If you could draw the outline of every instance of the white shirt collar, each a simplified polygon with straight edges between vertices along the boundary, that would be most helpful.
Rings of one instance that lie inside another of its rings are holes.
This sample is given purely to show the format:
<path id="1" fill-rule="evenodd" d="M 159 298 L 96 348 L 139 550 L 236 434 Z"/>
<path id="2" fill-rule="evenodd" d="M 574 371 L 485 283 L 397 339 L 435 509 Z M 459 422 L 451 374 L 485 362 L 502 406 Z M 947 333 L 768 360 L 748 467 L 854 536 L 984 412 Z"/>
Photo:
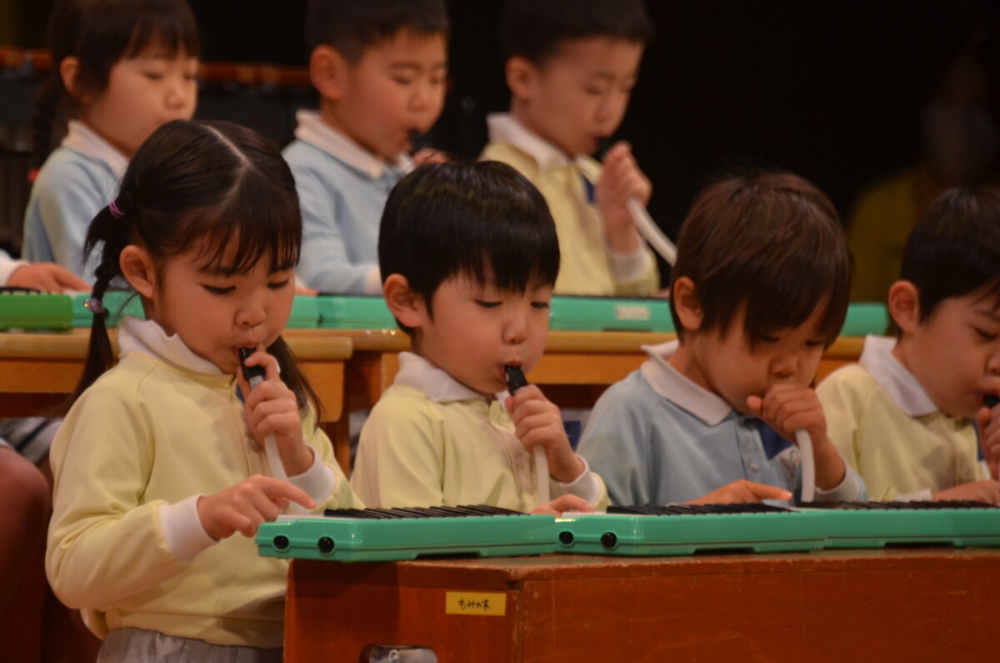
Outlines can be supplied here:
<path id="1" fill-rule="evenodd" d="M 542 172 L 566 166 L 572 163 L 565 153 L 557 147 L 531 131 L 508 113 L 494 113 L 487 116 L 488 131 L 490 140 L 507 143 L 522 151 L 533 158 Z"/>
<path id="2" fill-rule="evenodd" d="M 666 362 L 679 347 L 679 340 L 656 345 L 645 345 L 641 347 L 650 357 L 640 368 L 643 376 L 654 391 L 696 417 L 710 427 L 716 426 L 724 420 L 733 412 L 733 408 L 722 398 L 691 381 Z"/>
<path id="3" fill-rule="evenodd" d="M 295 130 L 295 137 L 326 152 L 353 168 L 368 175 L 373 179 L 379 179 L 390 165 L 405 173 L 413 169 L 413 163 L 409 156 L 401 152 L 394 163 L 389 164 L 379 156 L 365 149 L 347 136 L 322 121 L 318 111 L 301 110 L 296 113 L 297 126 Z"/>
<path id="4" fill-rule="evenodd" d="M 925 416 L 937 412 L 939 409 L 915 377 L 892 353 L 897 339 L 869 335 L 865 339 L 864 348 L 859 362 L 907 415 L 914 417 Z"/>
<path id="5" fill-rule="evenodd" d="M 401 352 L 399 356 L 399 368 L 393 384 L 417 389 L 426 395 L 432 402 L 441 403 L 472 400 L 483 401 L 483 395 L 460 383 L 445 371 L 430 364 L 426 359 L 412 352 Z M 496 397 L 502 401 L 506 391 Z"/>
<path id="6" fill-rule="evenodd" d="M 82 122 L 75 120 L 70 120 L 68 124 L 68 132 L 60 145 L 83 155 L 102 162 L 108 166 L 120 181 L 128 165 L 128 159 L 102 137 Z"/>
<path id="7" fill-rule="evenodd" d="M 167 336 L 164 330 L 153 320 L 142 320 L 128 315 L 121 322 L 118 329 L 118 343 L 120 352 L 124 353 L 129 351 L 143 353 L 182 369 L 198 373 L 213 375 L 222 375 L 223 373 L 216 365 L 192 352 L 177 335 Z"/>

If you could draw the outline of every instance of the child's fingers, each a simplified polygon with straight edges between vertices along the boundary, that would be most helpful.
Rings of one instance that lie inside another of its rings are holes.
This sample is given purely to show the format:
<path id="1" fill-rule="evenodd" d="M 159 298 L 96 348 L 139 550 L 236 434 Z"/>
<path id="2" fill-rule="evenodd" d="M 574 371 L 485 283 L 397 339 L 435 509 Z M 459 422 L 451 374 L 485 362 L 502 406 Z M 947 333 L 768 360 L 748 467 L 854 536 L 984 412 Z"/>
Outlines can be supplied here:
<path id="1" fill-rule="evenodd" d="M 259 366 L 265 369 L 265 381 L 271 382 L 280 381 L 277 359 L 263 350 L 259 349 L 247 358 L 245 362 L 247 366 Z"/>
<path id="2" fill-rule="evenodd" d="M 536 506 L 530 513 L 534 514 L 553 515 L 557 517 L 561 516 L 567 511 L 577 511 L 587 513 L 593 512 L 594 508 L 591 504 L 579 496 L 567 494 L 541 505 Z"/>
<path id="3" fill-rule="evenodd" d="M 766 499 L 789 500 L 792 498 L 792 494 L 787 490 L 773 486 L 754 482 L 746 482 L 745 488 L 749 494 L 759 501 Z"/>

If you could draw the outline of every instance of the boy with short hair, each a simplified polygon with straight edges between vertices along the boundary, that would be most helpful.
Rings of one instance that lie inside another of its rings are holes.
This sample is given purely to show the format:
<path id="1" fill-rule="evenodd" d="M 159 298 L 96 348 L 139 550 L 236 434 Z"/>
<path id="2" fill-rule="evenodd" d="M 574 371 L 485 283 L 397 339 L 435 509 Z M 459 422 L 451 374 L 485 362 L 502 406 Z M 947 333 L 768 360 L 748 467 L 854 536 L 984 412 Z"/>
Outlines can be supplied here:
<path id="1" fill-rule="evenodd" d="M 555 228 L 543 198 L 527 180 L 503 163 L 425 165 L 404 178 L 389 196 L 380 229 L 379 254 L 386 302 L 401 328 L 410 335 L 412 351 L 400 354 L 400 369 L 392 386 L 382 395 L 362 430 L 351 486 L 369 507 L 487 504 L 521 511 L 601 508 L 608 500 L 602 481 L 571 448 L 558 410 L 534 384 L 518 389 L 514 395 L 498 398 L 506 389 L 505 366 L 517 366 L 528 374 L 541 358 L 547 337 L 550 299 L 560 260 Z M 543 445 L 548 463 L 550 494 L 560 497 L 547 504 L 537 504 L 533 447 Z"/>
<path id="2" fill-rule="evenodd" d="M 412 167 L 410 133 L 428 131 L 441 113 L 446 83 L 449 22 L 443 0 L 310 0 L 305 32 L 310 53 L 310 77 L 320 96 L 320 112 L 299 111 L 295 139 L 283 152 L 295 176 L 303 217 L 303 247 L 297 274 L 306 286 L 324 292 L 363 295 L 381 294 L 381 283 L 377 261 L 378 221 L 390 190 Z"/>
<path id="3" fill-rule="evenodd" d="M 830 501 L 865 499 L 864 484 L 843 460 L 827 436 L 824 412 L 811 386 L 823 352 L 837 337 L 847 312 L 852 262 L 836 211 L 826 197 L 809 183 L 790 173 L 767 173 L 722 179 L 699 193 L 681 229 L 670 300 L 678 341 L 645 348 L 651 357 L 635 372 L 606 391 L 597 402 L 581 441 L 580 451 L 606 482 L 612 502 L 623 505 L 696 501 L 726 503 L 792 498 L 802 482 L 798 451 L 790 445 L 798 428 L 809 432 L 814 456 L 816 499 Z"/>
<path id="4" fill-rule="evenodd" d="M 640 236 L 625 204 L 631 197 L 646 205 L 652 186 L 639 169 L 627 143 L 619 142 L 606 153 L 602 164 L 589 157 L 615 132 L 624 115 L 646 43 L 652 38 L 653 29 L 641 0 L 508 0 L 501 23 L 501 41 L 511 99 L 509 114 L 492 114 L 488 119 L 490 140 L 481 157 L 510 164 L 536 185 L 546 198 L 557 227 L 563 264 L 555 286 L 556 294 L 602 296 L 650 296 L 660 287 L 656 261 Z"/>
<path id="5" fill-rule="evenodd" d="M 864 479 L 873 497 L 885 500 L 973 500 L 1000 505 L 1000 483 L 990 479 L 977 462 L 977 422 L 996 478 L 996 462 L 1000 455 L 1000 407 L 984 408 L 984 399 L 1000 394 L 1000 193 L 996 190 L 952 190 L 941 195 L 928 209 L 911 232 L 904 249 L 900 279 L 888 291 L 888 311 L 899 329 L 896 339 L 867 336 L 859 364 L 843 367 L 828 376 L 816 390 L 827 413 L 830 439 Z"/>

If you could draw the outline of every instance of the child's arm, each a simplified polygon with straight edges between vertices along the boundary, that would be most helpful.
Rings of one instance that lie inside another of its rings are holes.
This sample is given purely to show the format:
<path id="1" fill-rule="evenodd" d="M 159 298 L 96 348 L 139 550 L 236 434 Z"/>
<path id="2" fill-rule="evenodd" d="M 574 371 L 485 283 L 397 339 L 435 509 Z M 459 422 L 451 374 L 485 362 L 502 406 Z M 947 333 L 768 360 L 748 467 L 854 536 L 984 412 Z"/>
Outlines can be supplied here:
<path id="1" fill-rule="evenodd" d="M 1000 505 L 1000 482 L 988 479 L 979 481 L 962 484 L 946 490 L 932 493 L 932 499 L 937 501 L 952 500 L 968 500 L 995 505 Z"/>
<path id="2" fill-rule="evenodd" d="M 544 447 L 549 469 L 549 477 L 559 484 L 558 489 L 578 496 L 599 507 L 606 506 L 607 493 L 601 481 L 592 473 L 584 460 L 574 452 L 566 435 L 559 408 L 548 400 L 536 385 L 529 385 L 520 389 L 507 399 L 506 406 L 515 425 L 515 435 L 529 453 L 537 444 Z"/>
<path id="3" fill-rule="evenodd" d="M 327 293 L 362 295 L 381 295 L 381 286 L 377 261 L 357 262 L 350 259 L 342 225 L 338 218 L 340 200 L 332 189 L 332 185 L 313 169 L 290 162 L 299 196 L 303 222 L 303 236 L 300 262 L 296 270 L 305 286 Z M 370 220 L 377 230 L 378 216 Z"/>
<path id="4" fill-rule="evenodd" d="M 106 189 L 76 163 L 60 161 L 42 170 L 34 186 L 31 203 L 26 211 L 26 223 L 25 258 L 32 262 L 55 262 L 91 283 L 94 279 L 93 270 L 96 263 L 87 263 L 83 251 L 86 233 L 92 219 L 108 202 L 117 185 Z M 43 255 L 44 251 L 50 251 L 52 255 Z M 36 237 L 44 233 L 44 240 Z"/>
<path id="5" fill-rule="evenodd" d="M 795 442 L 795 429 L 806 429 L 812 441 L 817 488 L 823 492 L 836 494 L 821 496 L 825 499 L 856 499 L 864 493 L 860 480 L 853 471 L 849 472 L 846 463 L 827 435 L 826 420 L 820 400 L 812 388 L 790 383 L 779 383 L 771 387 L 763 398 L 752 396 L 747 399 L 748 409 L 788 440 Z"/>
<path id="6" fill-rule="evenodd" d="M 627 208 L 627 201 L 632 197 L 644 206 L 648 203 L 651 193 L 651 184 L 639 168 L 632 154 L 630 145 L 625 142 L 619 142 L 609 149 L 603 161 L 603 170 L 596 189 L 596 203 L 604 220 L 606 237 L 610 248 L 617 254 L 631 254 L 639 251 L 642 245 L 639 233 Z"/>

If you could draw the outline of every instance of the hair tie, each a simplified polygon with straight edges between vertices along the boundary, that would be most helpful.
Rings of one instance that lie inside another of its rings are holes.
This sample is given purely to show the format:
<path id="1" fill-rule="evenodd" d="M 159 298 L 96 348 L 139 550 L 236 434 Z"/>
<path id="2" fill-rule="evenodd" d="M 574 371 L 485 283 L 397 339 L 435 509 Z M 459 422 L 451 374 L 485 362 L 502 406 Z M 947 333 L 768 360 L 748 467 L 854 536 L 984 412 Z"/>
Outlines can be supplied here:
<path id="1" fill-rule="evenodd" d="M 119 219 L 123 218 L 125 214 L 117 205 L 117 200 L 112 200 L 108 205 L 110 212 L 114 218 Z"/>
<path id="2" fill-rule="evenodd" d="M 101 299 L 94 297 L 88 299 L 84 302 L 84 306 L 94 315 L 98 315 L 102 316 L 106 314 L 106 310 Z"/>

